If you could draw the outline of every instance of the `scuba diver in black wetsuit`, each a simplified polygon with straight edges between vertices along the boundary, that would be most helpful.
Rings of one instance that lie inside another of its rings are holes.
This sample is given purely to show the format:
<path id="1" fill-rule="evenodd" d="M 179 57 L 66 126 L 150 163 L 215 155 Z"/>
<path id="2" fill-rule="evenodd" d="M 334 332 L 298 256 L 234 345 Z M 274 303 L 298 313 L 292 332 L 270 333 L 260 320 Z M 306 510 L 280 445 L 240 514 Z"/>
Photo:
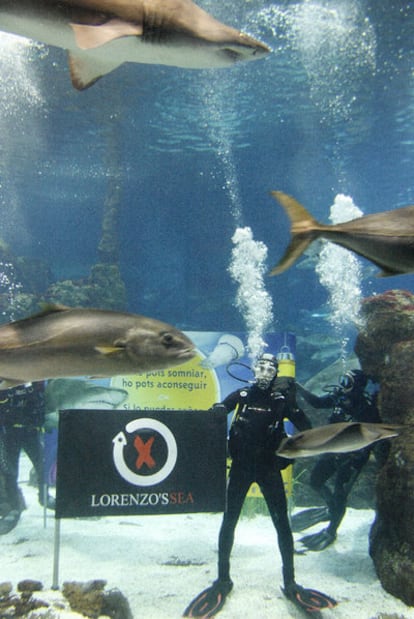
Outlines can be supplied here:
<path id="1" fill-rule="evenodd" d="M 277 358 L 270 354 L 262 354 L 254 366 L 255 383 L 251 387 L 239 389 L 227 396 L 221 404 L 214 405 L 212 410 L 224 409 L 226 413 L 235 411 L 229 435 L 229 450 L 232 460 L 227 489 L 227 509 L 224 514 L 218 542 L 218 577 L 213 585 L 199 594 L 185 611 L 184 616 L 193 617 L 213 617 L 221 608 L 233 585 L 230 576 L 230 556 L 234 540 L 234 533 L 250 484 L 257 482 L 263 494 L 278 536 L 279 547 L 282 558 L 284 589 L 285 595 L 304 611 L 314 612 L 323 608 L 335 606 L 336 601 L 317 591 L 303 588 L 296 584 L 294 576 L 294 545 L 287 512 L 287 504 L 281 472 L 291 461 L 276 456 L 275 452 L 285 435 L 283 420 L 287 418 L 300 430 L 310 429 L 311 423 L 300 408 L 287 404 L 289 398 L 275 387 L 278 368 Z"/>
<path id="2" fill-rule="evenodd" d="M 324 454 L 319 458 L 310 475 L 310 485 L 326 501 L 326 507 L 308 509 L 293 515 L 291 523 L 293 531 L 301 531 L 319 522 L 329 521 L 328 527 L 317 533 L 300 538 L 300 542 L 310 550 L 318 551 L 322 550 L 334 542 L 337 530 L 345 514 L 347 498 L 363 467 L 368 460 L 373 446 L 370 446 L 348 454 Z M 297 392 L 310 404 L 315 408 L 331 408 L 332 412 L 329 418 L 329 423 L 348 422 L 360 422 L 375 423 L 382 422 L 375 402 L 365 390 L 368 382 L 367 376 L 360 370 L 355 369 L 345 373 L 341 379 L 339 385 L 334 387 L 332 391 L 323 396 L 316 396 L 297 383 Z M 335 475 L 334 488 L 330 489 L 326 482 Z"/>
<path id="3" fill-rule="evenodd" d="M 2 391 L 0 395 L 0 535 L 5 534 L 12 530 L 18 523 L 21 513 L 25 508 L 25 501 L 18 484 L 19 462 L 20 455 L 22 448 L 26 452 L 32 463 L 36 473 L 38 488 L 39 503 L 54 510 L 54 498 L 48 495 L 44 488 L 43 453 L 43 427 L 45 419 L 45 406 L 44 383 L 38 382 L 33 384 L 22 385 Z"/>

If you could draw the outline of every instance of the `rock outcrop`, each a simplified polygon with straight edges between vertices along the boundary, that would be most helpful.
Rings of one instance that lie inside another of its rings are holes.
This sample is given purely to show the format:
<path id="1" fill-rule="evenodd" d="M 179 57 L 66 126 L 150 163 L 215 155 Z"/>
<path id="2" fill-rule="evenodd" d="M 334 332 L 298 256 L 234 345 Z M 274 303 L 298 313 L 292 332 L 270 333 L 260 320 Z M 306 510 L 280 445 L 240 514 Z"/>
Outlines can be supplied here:
<path id="1" fill-rule="evenodd" d="M 401 424 L 403 429 L 399 437 L 393 440 L 388 458 L 378 477 L 376 517 L 370 533 L 370 552 L 379 578 L 385 590 L 410 605 L 414 605 L 414 530 L 411 517 L 414 512 L 414 383 L 413 379 L 414 361 L 414 294 L 403 290 L 392 290 L 382 294 L 366 299 L 362 308 L 365 324 L 357 339 L 355 350 L 364 371 L 380 383 L 379 409 L 384 421 Z"/>

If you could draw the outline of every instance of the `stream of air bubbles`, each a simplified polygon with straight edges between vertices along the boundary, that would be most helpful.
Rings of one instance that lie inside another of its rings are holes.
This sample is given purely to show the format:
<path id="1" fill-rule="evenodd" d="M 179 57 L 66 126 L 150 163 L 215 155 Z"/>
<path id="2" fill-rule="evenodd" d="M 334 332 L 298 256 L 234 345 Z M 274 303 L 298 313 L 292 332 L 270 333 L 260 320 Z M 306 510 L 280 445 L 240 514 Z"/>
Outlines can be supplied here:
<path id="1" fill-rule="evenodd" d="M 216 150 L 221 166 L 221 173 L 225 177 L 222 189 L 229 201 L 229 206 L 235 229 L 232 239 L 234 245 L 228 270 L 238 287 L 235 299 L 235 305 L 242 315 L 247 331 L 247 352 L 253 360 L 262 352 L 265 346 L 264 336 L 273 321 L 273 307 L 272 300 L 265 287 L 264 276 L 266 269 L 267 248 L 264 243 L 254 240 L 251 228 L 243 225 L 243 214 L 237 170 L 231 136 L 231 127 L 221 121 L 224 115 L 223 105 L 232 102 L 232 95 L 236 90 L 233 80 L 222 81 L 212 73 L 203 89 L 203 100 L 208 102 L 206 108 L 209 114 L 208 127 L 210 138 Z"/>
<path id="2" fill-rule="evenodd" d="M 334 329 L 341 344 L 341 356 L 343 360 L 346 355 L 346 349 L 349 339 L 346 335 L 350 327 L 361 325 L 360 310 L 362 294 L 361 285 L 362 278 L 360 262 L 354 253 L 333 243 L 325 242 L 320 253 L 316 269 L 320 282 L 328 292 L 330 312 L 328 319 Z M 334 224 L 342 223 L 362 216 L 363 212 L 355 205 L 351 197 L 339 193 L 335 198 L 334 203 L 331 207 L 329 219 Z"/>
<path id="3" fill-rule="evenodd" d="M 3 33 L 0 42 L 0 69 L 2 77 L 2 87 L 0 93 L 0 130 L 2 138 L 0 145 L 0 206 L 3 213 L 0 228 L 0 239 L 6 239 L 9 244 L 18 239 L 21 244 L 30 243 L 30 233 L 27 228 L 20 196 L 15 180 L 16 174 L 16 162 L 20 162 L 22 149 L 27 135 L 37 145 L 40 141 L 40 137 L 32 120 L 32 111 L 44 107 L 44 101 L 39 88 L 33 67 L 33 63 L 38 54 L 43 54 L 43 47 L 27 39 Z M 16 294 L 22 286 L 18 279 L 14 266 L 10 260 L 7 247 L 3 245 L 2 259 L 0 263 L 0 294 L 6 301 L 0 305 L 6 308 L 0 313 L 8 320 L 15 320 Z M 21 139 L 16 139 L 16 127 L 20 128 L 17 136 Z"/>

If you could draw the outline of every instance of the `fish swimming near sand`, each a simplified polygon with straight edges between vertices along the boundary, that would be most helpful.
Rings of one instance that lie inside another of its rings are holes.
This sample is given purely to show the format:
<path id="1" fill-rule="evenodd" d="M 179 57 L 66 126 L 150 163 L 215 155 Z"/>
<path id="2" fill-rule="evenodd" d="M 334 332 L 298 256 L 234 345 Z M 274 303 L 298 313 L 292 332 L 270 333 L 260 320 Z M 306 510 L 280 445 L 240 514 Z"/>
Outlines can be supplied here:
<path id="1" fill-rule="evenodd" d="M 351 422 L 342 422 L 321 426 L 301 432 L 284 439 L 277 451 L 277 455 L 287 458 L 309 457 L 327 453 L 346 453 L 358 450 L 380 440 L 396 437 L 399 433 L 400 426 L 390 424 Z"/>
<path id="2" fill-rule="evenodd" d="M 20 384 L 53 378 L 78 376 L 103 377 L 133 374 L 166 368 L 184 363 L 195 355 L 194 345 L 185 334 L 168 324 L 151 318 L 133 314 L 94 309 L 71 308 L 57 305 L 49 305 L 39 314 L 0 326 L 0 390 Z"/>
<path id="3" fill-rule="evenodd" d="M 190 0 L 0 0 L 0 30 L 19 35 L 68 50 L 70 71 L 73 86 L 80 90 L 89 87 L 101 77 L 127 62 L 167 65 L 194 69 L 224 67 L 238 62 L 262 58 L 270 51 L 267 46 L 254 38 L 218 21 Z"/>
<path id="4" fill-rule="evenodd" d="M 291 241 L 281 260 L 271 271 L 271 275 L 279 274 L 289 268 L 314 240 L 322 238 L 342 246 L 369 260 L 382 269 L 380 276 L 388 276 L 414 272 L 414 205 L 361 217 L 347 222 L 334 225 L 324 225 L 315 220 L 305 208 L 291 196 L 279 191 L 272 191 L 271 194 L 285 210 L 291 221 Z"/>

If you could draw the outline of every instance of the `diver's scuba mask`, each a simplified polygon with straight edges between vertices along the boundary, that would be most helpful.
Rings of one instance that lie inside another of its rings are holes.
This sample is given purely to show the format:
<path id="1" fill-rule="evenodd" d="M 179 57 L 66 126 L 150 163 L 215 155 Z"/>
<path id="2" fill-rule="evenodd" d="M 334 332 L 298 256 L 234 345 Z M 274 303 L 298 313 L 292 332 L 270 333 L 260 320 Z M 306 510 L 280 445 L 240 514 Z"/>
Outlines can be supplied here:
<path id="1" fill-rule="evenodd" d="M 353 390 L 355 381 L 351 373 L 347 373 L 340 377 L 339 383 L 341 388 L 342 393 L 348 393 Z"/>
<path id="2" fill-rule="evenodd" d="M 258 387 L 263 390 L 269 387 L 276 376 L 278 371 L 278 365 L 276 357 L 270 354 L 266 353 L 260 356 L 257 360 L 253 368 L 252 367 L 255 378 L 255 381 Z"/>
<path id="3" fill-rule="evenodd" d="M 347 371 L 341 378 L 339 382 L 341 389 L 342 393 L 349 393 L 354 390 L 357 391 L 363 391 L 367 384 L 368 380 L 366 376 L 362 371 L 357 369 Z"/>

